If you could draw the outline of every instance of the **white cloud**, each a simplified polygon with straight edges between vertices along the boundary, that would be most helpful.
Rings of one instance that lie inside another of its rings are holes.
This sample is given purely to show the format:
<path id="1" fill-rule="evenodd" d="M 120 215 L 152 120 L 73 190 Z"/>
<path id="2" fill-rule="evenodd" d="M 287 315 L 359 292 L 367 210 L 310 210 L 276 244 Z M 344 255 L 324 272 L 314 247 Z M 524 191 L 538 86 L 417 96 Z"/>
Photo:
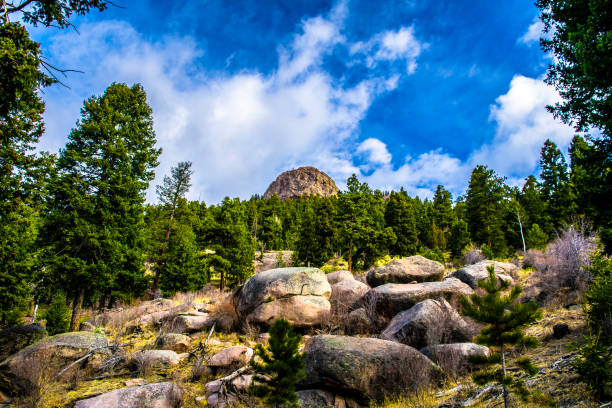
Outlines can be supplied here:
<path id="1" fill-rule="evenodd" d="M 390 164 L 392 156 L 387 149 L 386 145 L 381 141 L 375 138 L 369 138 L 360 143 L 356 151 L 358 153 L 364 153 L 367 157 L 368 162 L 375 165 L 378 164 Z"/>
<path id="2" fill-rule="evenodd" d="M 65 143 L 65 138 L 77 118 L 84 99 L 102 93 L 111 82 L 141 83 L 145 87 L 154 117 L 154 125 L 159 145 L 163 151 L 157 171 L 156 183 L 179 161 L 189 160 L 193 162 L 194 176 L 190 198 L 218 202 L 226 195 L 248 198 L 251 194 L 262 193 L 279 172 L 301 165 L 316 165 L 341 183 L 351 174 L 359 172 L 347 147 L 355 139 L 360 122 L 376 97 L 397 87 L 400 77 L 396 72 L 380 70 L 359 82 L 348 85 L 332 77 L 321 68 L 324 57 L 334 51 L 335 47 L 350 47 L 342 33 L 343 22 L 347 13 L 346 4 L 341 1 L 326 15 L 306 19 L 288 46 L 279 49 L 278 69 L 267 75 L 254 71 L 245 71 L 234 75 L 210 74 L 206 72 L 193 72 L 202 51 L 193 39 L 182 37 L 168 37 L 156 42 L 146 39 L 126 22 L 108 21 L 80 26 L 80 35 L 67 31 L 54 35 L 46 52 L 58 65 L 82 69 L 86 73 L 71 84 L 72 90 L 54 87 L 45 95 L 47 132 L 42 143 L 43 148 L 56 150 Z M 409 54 L 404 39 L 388 39 L 385 47 L 396 50 L 398 56 L 408 54 L 413 61 L 418 54 Z M 386 160 L 385 156 L 373 155 L 374 160 Z M 147 198 L 155 200 L 152 187 Z"/>
<path id="3" fill-rule="evenodd" d="M 539 42 L 540 37 L 543 35 L 544 28 L 544 24 L 542 22 L 539 17 L 536 17 L 525 33 L 518 40 L 519 43 L 523 43 L 529 45 L 535 42 Z"/>
<path id="4" fill-rule="evenodd" d="M 556 120 L 546 109 L 546 105 L 554 104 L 560 97 L 556 91 L 539 79 L 517 75 L 511 80 L 508 92 L 498 97 L 490 109 L 490 121 L 495 122 L 496 130 L 494 139 L 471 153 L 466 160 L 461 160 L 448 154 L 439 149 L 421 154 L 415 158 L 407 157 L 402 165 L 395 169 L 391 164 L 391 157 L 376 161 L 370 157 L 369 163 L 379 163 L 378 167 L 365 178 L 371 185 L 384 189 L 397 189 L 402 186 L 410 193 L 424 197 L 431 197 L 437 184 L 442 184 L 456 196 L 465 192 L 471 171 L 478 164 L 487 165 L 499 174 L 508 178 L 507 182 L 512 185 L 521 185 L 524 177 L 537 172 L 540 150 L 545 140 L 549 139 L 556 143 L 562 151 L 566 151 L 574 134 L 573 129 Z M 377 152 L 387 152 L 387 146 L 378 139 L 367 139 L 367 146 L 376 146 L 370 149 Z M 368 150 L 360 146 L 358 150 Z"/>
<path id="5" fill-rule="evenodd" d="M 540 79 L 529 78 L 518 74 L 512 79 L 508 92 L 498 97 L 495 104 L 491 106 L 490 120 L 496 123 L 496 133 L 493 141 L 489 144 L 484 146 L 472 155 L 472 162 L 477 163 L 487 164 L 505 176 L 516 178 L 523 177 L 536 170 L 541 147 L 546 139 L 550 139 L 554 142 L 563 150 L 567 149 L 574 134 L 573 129 L 554 119 L 552 115 L 546 109 L 546 105 L 553 104 L 560 100 L 558 93 Z"/>
<path id="6" fill-rule="evenodd" d="M 410 74 L 416 70 L 417 64 L 417 58 L 426 46 L 415 37 L 414 32 L 414 26 L 408 27 L 401 27 L 397 31 L 390 30 L 379 33 L 366 42 L 358 42 L 352 45 L 350 49 L 352 55 L 363 55 L 367 66 L 374 69 L 380 61 L 392 62 L 399 60 L 406 60 L 406 71 Z"/>

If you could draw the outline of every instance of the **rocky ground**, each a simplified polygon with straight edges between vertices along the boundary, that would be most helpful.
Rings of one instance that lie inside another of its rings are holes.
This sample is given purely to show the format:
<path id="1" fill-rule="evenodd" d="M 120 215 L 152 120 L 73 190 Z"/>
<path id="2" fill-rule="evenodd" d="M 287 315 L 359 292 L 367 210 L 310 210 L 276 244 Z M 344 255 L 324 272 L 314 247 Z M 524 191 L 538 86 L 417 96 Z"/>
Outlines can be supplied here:
<path id="1" fill-rule="evenodd" d="M 457 271 L 447 271 L 441 264 L 418 256 L 395 261 L 356 277 L 344 270 L 326 274 L 315 268 L 286 268 L 262 270 L 232 294 L 221 294 L 212 286 L 199 292 L 143 302 L 135 306 L 93 314 L 80 326 L 83 331 L 48 337 L 40 326 L 32 325 L 5 330 L 0 335 L 0 388 L 5 406 L 74 407 L 137 407 L 258 406 L 246 392 L 252 379 L 249 364 L 256 343 L 267 344 L 266 328 L 278 317 L 285 317 L 304 333 L 302 348 L 306 354 L 306 377 L 300 384 L 300 404 L 304 407 L 494 407 L 500 404 L 501 391 L 495 386 L 477 387 L 470 381 L 467 357 L 475 354 L 486 355 L 489 349 L 469 342 L 480 327 L 458 314 L 457 299 L 473 292 L 474 282 L 482 277 L 491 261 L 484 261 Z M 575 356 L 570 346 L 584 333 L 584 319 L 580 306 L 558 305 L 545 308 L 544 317 L 527 330 L 542 341 L 541 347 L 527 353 L 541 371 L 525 381 L 538 395 L 535 403 L 514 406 L 596 407 L 570 366 Z M 511 264 L 495 263 L 501 278 L 529 285 L 530 273 Z"/>

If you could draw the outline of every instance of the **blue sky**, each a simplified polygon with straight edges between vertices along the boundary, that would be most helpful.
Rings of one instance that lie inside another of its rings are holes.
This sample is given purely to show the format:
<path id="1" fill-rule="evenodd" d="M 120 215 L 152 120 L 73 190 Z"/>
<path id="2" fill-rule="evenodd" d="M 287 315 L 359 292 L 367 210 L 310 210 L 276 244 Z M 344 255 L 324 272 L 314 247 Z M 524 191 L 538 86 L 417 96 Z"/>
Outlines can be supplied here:
<path id="1" fill-rule="evenodd" d="M 521 184 L 522 178 L 537 171 L 538 152 L 547 137 L 566 149 L 574 132 L 554 119 L 544 108 L 559 99 L 555 91 L 541 81 L 550 60 L 537 46 L 541 27 L 533 0 L 481 1 L 385 1 L 351 0 L 330 2 L 316 1 L 219 1 L 165 2 L 134 0 L 101 13 L 95 12 L 74 21 L 78 30 L 31 29 L 48 59 L 60 67 L 83 70 L 83 74 L 70 74 L 65 81 L 69 89 L 57 85 L 45 90 L 47 130 L 40 147 L 54 152 L 63 146 L 85 98 L 99 94 L 112 82 L 143 83 L 154 112 L 155 128 L 162 154 L 155 184 L 179 161 L 191 160 L 195 173 L 190 198 L 216 203 L 226 196 L 246 198 L 265 189 L 280 172 L 303 165 L 313 165 L 327 172 L 341 186 L 353 172 L 372 186 L 383 190 L 404 188 L 413 195 L 429 196 L 437 184 L 443 184 L 456 196 L 464 192 L 472 167 L 486 163 L 513 184 Z M 152 187 L 148 199 L 155 201 Z"/>

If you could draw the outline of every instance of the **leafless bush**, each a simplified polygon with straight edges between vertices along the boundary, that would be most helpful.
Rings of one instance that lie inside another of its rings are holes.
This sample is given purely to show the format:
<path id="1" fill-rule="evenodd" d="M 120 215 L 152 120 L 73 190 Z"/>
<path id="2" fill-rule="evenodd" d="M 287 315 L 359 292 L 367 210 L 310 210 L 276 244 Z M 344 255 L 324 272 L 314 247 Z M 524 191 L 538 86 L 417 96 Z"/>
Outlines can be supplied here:
<path id="1" fill-rule="evenodd" d="M 192 305 L 197 295 L 193 292 L 178 292 L 171 298 L 176 304 L 187 305 Z"/>
<path id="2" fill-rule="evenodd" d="M 525 255 L 523 259 L 523 267 L 529 268 L 529 267 L 538 269 L 546 262 L 544 252 L 540 250 L 534 249 L 529 249 Z"/>
<path id="3" fill-rule="evenodd" d="M 549 297 L 563 288 L 579 293 L 583 292 L 590 279 L 588 268 L 591 263 L 590 257 L 597 247 L 596 239 L 587 224 L 583 222 L 576 225 L 570 225 L 559 233 L 557 237 L 547 248 L 542 257 L 535 256 L 533 262 L 537 272 L 536 276 L 544 293 Z"/>
<path id="4" fill-rule="evenodd" d="M 470 265 L 475 264 L 480 261 L 484 260 L 485 258 L 481 251 L 478 247 L 470 247 L 470 249 L 468 249 L 464 255 L 463 259 L 463 263 L 466 265 Z"/>
<path id="5" fill-rule="evenodd" d="M 381 296 L 378 292 L 370 290 L 366 295 L 362 298 L 361 305 L 365 310 L 366 314 L 369 319 L 371 323 L 373 328 L 378 331 L 382 330 L 388 323 L 388 319 L 378 313 L 378 305 L 381 300 Z"/>
<path id="6" fill-rule="evenodd" d="M 219 294 L 210 309 L 210 314 L 215 318 L 217 331 L 229 332 L 233 330 L 238 324 L 239 319 L 234 305 L 232 299 L 233 295 L 229 293 L 227 294 Z"/>
<path id="7" fill-rule="evenodd" d="M 167 395 L 167 401 L 170 407 L 174 408 L 178 408 L 182 406 L 183 401 L 185 393 L 182 387 L 178 385 L 173 383 L 172 386 Z"/>
<path id="8" fill-rule="evenodd" d="M 137 352 L 133 355 L 132 359 L 132 363 L 134 367 L 138 374 L 145 377 L 151 375 L 155 369 L 159 368 L 159 365 L 154 357 L 146 353 Z"/>

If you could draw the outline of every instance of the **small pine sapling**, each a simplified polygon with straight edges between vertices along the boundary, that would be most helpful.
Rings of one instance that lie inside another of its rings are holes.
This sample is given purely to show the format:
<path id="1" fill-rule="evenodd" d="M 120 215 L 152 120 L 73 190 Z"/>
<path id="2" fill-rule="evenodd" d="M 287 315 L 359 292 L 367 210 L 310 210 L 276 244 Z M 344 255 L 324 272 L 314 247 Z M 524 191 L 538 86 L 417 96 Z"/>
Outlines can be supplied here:
<path id="1" fill-rule="evenodd" d="M 262 399 L 267 406 L 280 407 L 297 407 L 298 398 L 295 391 L 296 385 L 305 375 L 304 355 L 299 353 L 298 348 L 302 336 L 296 333 L 290 323 L 285 319 L 276 319 L 269 331 L 269 346 L 265 348 L 260 344 L 256 345 L 255 354 L 260 359 L 253 359 L 251 364 L 256 374 L 250 387 L 249 392 L 253 395 Z"/>
<path id="2" fill-rule="evenodd" d="M 492 382 L 501 383 L 503 389 L 504 407 L 508 408 L 508 388 L 512 388 L 524 402 L 529 399 L 529 393 L 522 380 L 508 375 L 506 355 L 510 348 L 518 346 L 529 348 L 534 348 L 538 346 L 538 341 L 533 337 L 526 336 L 523 332 L 524 328 L 541 317 L 541 313 L 536 302 L 520 303 L 516 301 L 522 292 L 522 288 L 517 285 L 513 286 L 507 295 L 503 293 L 510 287 L 509 282 L 500 280 L 499 282 L 494 270 L 494 265 L 487 268 L 489 275 L 488 280 L 480 280 L 476 285 L 486 292 L 481 295 L 477 293 L 472 294 L 469 299 L 464 296 L 461 300 L 463 314 L 472 318 L 476 321 L 486 325 L 475 339 L 476 343 L 491 347 L 493 351 L 489 357 L 471 357 L 470 362 L 487 368 L 473 374 L 473 379 L 476 384 L 483 385 Z M 535 375 L 538 371 L 528 358 L 521 358 L 516 361 L 518 368 L 530 375 Z"/>

